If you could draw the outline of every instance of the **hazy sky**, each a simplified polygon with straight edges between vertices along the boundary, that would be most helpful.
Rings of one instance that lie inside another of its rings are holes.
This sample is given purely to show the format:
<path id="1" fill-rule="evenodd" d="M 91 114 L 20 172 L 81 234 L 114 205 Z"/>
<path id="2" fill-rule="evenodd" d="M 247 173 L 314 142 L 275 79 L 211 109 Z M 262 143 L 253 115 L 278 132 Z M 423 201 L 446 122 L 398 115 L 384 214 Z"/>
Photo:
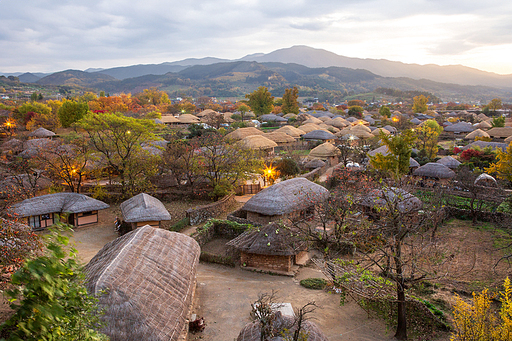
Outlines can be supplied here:
<path id="1" fill-rule="evenodd" d="M 343 0 L 217 0 L 213 1 L 191 0 L 146 0 L 142 1 L 106 0 L 0 0 L 0 72 L 50 72 L 71 69 L 103 68 L 137 64 L 159 63 L 189 58 L 215 57 L 233 59 L 260 52 L 267 53 L 281 48 L 302 45 L 325 49 L 349 57 L 385 59 L 409 63 L 446 65 L 459 64 L 503 74 L 512 74 L 512 0 Z"/>

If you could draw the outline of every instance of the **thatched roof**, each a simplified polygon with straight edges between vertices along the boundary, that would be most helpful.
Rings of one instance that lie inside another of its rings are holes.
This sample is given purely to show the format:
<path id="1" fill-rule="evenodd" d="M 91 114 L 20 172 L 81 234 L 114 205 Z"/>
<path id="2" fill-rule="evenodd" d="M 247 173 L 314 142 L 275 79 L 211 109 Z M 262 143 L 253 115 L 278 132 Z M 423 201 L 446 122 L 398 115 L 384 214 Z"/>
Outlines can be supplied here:
<path id="1" fill-rule="evenodd" d="M 293 178 L 273 185 L 261 191 L 248 200 L 245 204 L 242 209 L 247 211 L 259 213 L 265 215 L 281 215 L 304 209 L 327 199 L 329 193 L 327 189 L 304 178 Z"/>
<path id="2" fill-rule="evenodd" d="M 401 188 L 390 187 L 385 189 L 373 190 L 368 194 L 364 196 L 359 203 L 360 205 L 381 210 L 386 210 L 390 208 L 397 208 L 402 213 L 409 213 L 420 210 L 423 206 L 423 202 L 413 195 Z"/>
<path id="3" fill-rule="evenodd" d="M 389 150 L 387 146 L 385 145 L 381 146 L 380 147 L 368 152 L 367 154 L 372 157 L 379 153 L 385 156 L 389 153 Z"/>
<path id="4" fill-rule="evenodd" d="M 318 124 L 323 123 L 323 121 L 317 118 L 313 117 L 310 118 L 303 122 L 303 124 Z"/>
<path id="5" fill-rule="evenodd" d="M 388 135 L 392 133 L 386 129 L 382 128 L 378 128 L 376 129 L 375 129 L 370 133 L 375 136 L 379 136 L 381 132 L 386 135 Z"/>
<path id="6" fill-rule="evenodd" d="M 395 127 L 388 125 L 384 126 L 383 128 L 387 130 L 391 133 L 396 133 L 397 131 L 397 129 Z"/>
<path id="7" fill-rule="evenodd" d="M 447 178 L 447 179 L 455 177 L 455 172 L 443 164 L 439 163 L 430 162 L 414 170 L 413 175 L 417 176 L 421 176 L 442 179 Z"/>
<path id="8" fill-rule="evenodd" d="M 317 118 L 323 122 L 325 122 L 331 120 L 331 117 L 329 116 L 321 116 Z"/>
<path id="9" fill-rule="evenodd" d="M 101 331 L 109 336 L 111 341 L 132 340 L 149 340 L 153 341 L 168 340 L 177 341 L 186 330 L 195 284 L 195 280 L 200 248 L 195 240 L 183 234 L 152 227 L 147 225 L 118 238 L 105 245 L 85 267 L 87 289 L 94 294 L 99 294 L 99 305 L 106 310 L 101 318 L 107 323 Z"/>
<path id="10" fill-rule="evenodd" d="M 188 124 L 199 123 L 200 121 L 201 120 L 197 117 L 193 115 L 189 114 L 183 114 L 178 117 L 179 122 L 183 124 Z"/>
<path id="11" fill-rule="evenodd" d="M 121 203 L 120 208 L 123 216 L 123 220 L 130 223 L 134 222 L 157 221 L 164 221 L 171 220 L 171 216 L 160 200 L 145 193 L 141 193 Z"/>
<path id="12" fill-rule="evenodd" d="M 286 125 L 274 131 L 275 132 L 281 132 L 291 136 L 295 138 L 298 138 L 306 133 L 306 132 L 298 128 L 288 125 Z"/>
<path id="13" fill-rule="evenodd" d="M 311 123 L 307 123 L 300 126 L 297 128 L 307 133 L 308 133 L 312 131 L 321 129 L 321 127 L 320 127 L 316 124 Z"/>
<path id="14" fill-rule="evenodd" d="M 297 115 L 292 113 L 287 113 L 289 114 L 286 114 L 282 117 L 289 119 L 291 118 L 296 119 L 297 117 Z"/>
<path id="15" fill-rule="evenodd" d="M 371 129 L 361 124 L 357 124 L 357 125 L 351 128 L 349 133 L 359 138 L 371 138 L 375 136 L 371 134 Z"/>
<path id="16" fill-rule="evenodd" d="M 354 117 L 349 117 L 345 119 L 347 120 L 346 121 L 353 123 L 358 121 L 358 119 Z"/>
<path id="17" fill-rule="evenodd" d="M 317 130 L 314 130 L 309 132 L 302 136 L 303 139 L 308 140 L 331 140 L 336 139 L 335 135 L 325 130 L 321 129 Z"/>
<path id="18" fill-rule="evenodd" d="M 505 143 L 509 143 L 512 142 L 512 136 L 510 136 L 504 140 Z"/>
<path id="19" fill-rule="evenodd" d="M 485 121 L 489 119 L 490 118 L 485 115 L 486 114 L 481 113 L 477 115 L 477 118 L 481 120 L 481 121 Z"/>
<path id="20" fill-rule="evenodd" d="M 82 194 L 74 193 L 68 193 L 64 192 L 44 195 L 26 199 L 19 203 L 13 206 L 13 211 L 20 217 L 25 217 L 51 213 L 78 213 L 106 209 L 110 205 Z"/>
<path id="21" fill-rule="evenodd" d="M 227 245 L 244 252 L 263 255 L 286 256 L 294 255 L 302 251 L 307 251 L 307 245 L 302 238 L 299 237 L 299 232 L 274 222 L 274 223 L 255 229 L 248 230 L 226 244 Z"/>
<path id="22" fill-rule="evenodd" d="M 321 127 L 321 129 L 328 131 L 332 133 L 335 133 L 340 131 L 341 130 L 333 126 L 328 125 L 324 123 L 320 124 L 319 123 L 319 127 Z"/>
<path id="23" fill-rule="evenodd" d="M 496 127 L 489 130 L 487 132 L 491 137 L 500 138 L 506 138 L 512 136 L 512 127 L 507 126 L 505 127 Z"/>
<path id="24" fill-rule="evenodd" d="M 350 124 L 343 119 L 341 118 L 334 118 L 336 119 L 331 119 L 327 121 L 324 122 L 324 124 L 332 126 L 340 129 L 345 127 L 349 125 Z"/>
<path id="25" fill-rule="evenodd" d="M 283 132 L 279 132 L 275 131 L 274 132 L 266 133 L 263 136 L 277 143 L 288 143 L 295 142 L 295 138 Z"/>
<path id="26" fill-rule="evenodd" d="M 492 182 L 493 186 L 497 186 L 497 182 L 495 178 L 485 173 L 482 173 L 475 179 L 474 184 L 477 185 L 485 185 Z"/>
<path id="27" fill-rule="evenodd" d="M 467 122 L 458 122 L 456 123 L 451 125 L 444 128 L 444 130 L 450 132 L 459 133 L 463 132 L 467 133 L 471 132 L 475 129 L 471 123 Z"/>
<path id="28" fill-rule="evenodd" d="M 422 122 L 421 120 L 417 118 L 414 118 L 410 120 L 410 122 L 416 125 L 418 125 L 422 123 Z"/>
<path id="29" fill-rule="evenodd" d="M 444 165 L 448 167 L 448 168 L 455 169 L 462 163 L 460 162 L 451 156 L 445 156 L 436 162 Z"/>
<path id="30" fill-rule="evenodd" d="M 11 139 L 5 142 L 1 145 L 1 149 L 6 150 L 10 150 L 21 151 L 23 148 L 23 143 L 21 140 L 14 138 Z"/>
<path id="31" fill-rule="evenodd" d="M 56 135 L 55 133 L 49 130 L 42 127 L 41 127 L 37 129 L 28 134 L 28 136 L 33 137 L 42 138 L 46 138 L 51 137 Z"/>
<path id="32" fill-rule="evenodd" d="M 248 136 L 257 135 L 262 135 L 265 133 L 264 132 L 256 128 L 252 127 L 248 127 L 244 128 L 239 128 L 236 130 L 228 134 L 223 138 L 226 140 L 240 140 Z"/>
<path id="33" fill-rule="evenodd" d="M 492 128 L 492 126 L 488 121 L 484 121 L 482 122 L 481 122 L 475 125 L 475 128 L 482 129 L 487 129 Z"/>
<path id="34" fill-rule="evenodd" d="M 475 148 L 476 147 L 483 149 L 489 147 L 493 149 L 501 148 L 504 152 L 508 145 L 507 143 L 496 142 L 476 141 L 475 141 L 461 148 L 462 150 L 471 149 Z"/>
<path id="35" fill-rule="evenodd" d="M 161 117 L 161 121 L 164 123 L 168 124 L 179 123 L 180 121 L 172 115 L 162 115 Z"/>
<path id="36" fill-rule="evenodd" d="M 277 147 L 277 143 L 267 138 L 262 135 L 250 135 L 252 136 L 247 136 L 243 138 L 240 142 L 245 148 L 261 150 L 269 149 L 272 148 Z"/>
<path id="37" fill-rule="evenodd" d="M 409 160 L 409 167 L 411 168 L 420 167 L 420 165 L 416 160 L 411 157 Z"/>
<path id="38" fill-rule="evenodd" d="M 463 138 L 468 139 L 474 139 L 477 137 L 490 137 L 488 133 L 480 129 L 477 129 L 472 132 L 468 134 Z"/>
<path id="39" fill-rule="evenodd" d="M 289 121 L 285 118 L 278 116 L 274 114 L 266 114 L 259 117 L 260 122 L 261 121 L 274 122 L 285 122 Z"/>
<path id="40" fill-rule="evenodd" d="M 320 159 L 313 159 L 305 164 L 304 163 L 304 168 L 309 169 L 314 169 L 319 168 L 325 166 L 326 163 Z"/>
<path id="41" fill-rule="evenodd" d="M 308 156 L 310 158 L 316 158 L 325 160 L 329 157 L 332 157 L 340 154 L 340 150 L 332 144 L 328 142 L 323 143 L 311 150 Z"/>
<path id="42" fill-rule="evenodd" d="M 206 116 L 212 113 L 217 113 L 217 112 L 211 109 L 206 109 L 200 112 L 201 113 L 196 114 L 196 116 L 201 118 L 202 117 Z"/>

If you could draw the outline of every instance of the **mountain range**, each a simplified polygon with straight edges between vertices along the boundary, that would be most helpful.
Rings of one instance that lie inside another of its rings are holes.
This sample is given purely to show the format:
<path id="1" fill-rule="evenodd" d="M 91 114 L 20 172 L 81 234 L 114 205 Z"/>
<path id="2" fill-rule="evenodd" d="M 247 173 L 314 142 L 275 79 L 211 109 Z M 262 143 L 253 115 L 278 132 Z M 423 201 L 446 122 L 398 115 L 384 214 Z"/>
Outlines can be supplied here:
<path id="1" fill-rule="evenodd" d="M 460 92 L 464 96 L 470 94 L 470 97 L 481 95 L 486 97 L 494 91 L 505 97 L 512 97 L 512 75 L 501 75 L 459 65 L 446 66 L 409 64 L 381 59 L 366 59 L 346 57 L 321 49 L 317 49 L 305 46 L 295 46 L 288 48 L 280 49 L 267 54 L 258 53 L 245 56 L 237 60 L 231 60 L 208 57 L 199 59 L 192 58 L 179 61 L 156 64 L 136 65 L 103 69 L 89 69 L 85 71 L 67 70 L 48 75 L 35 73 L 16 74 L 21 82 L 58 85 L 73 85 L 98 88 L 108 91 L 132 91 L 149 84 L 175 90 L 180 87 L 204 87 L 217 88 L 228 83 L 233 87 L 245 91 L 255 87 L 253 83 L 281 88 L 290 85 L 298 85 L 315 89 L 346 92 L 374 91 L 372 88 L 385 86 L 424 91 L 437 91 L 440 96 L 455 95 Z M 217 89 L 211 94 L 219 96 Z M 233 91 L 226 91 L 233 96 Z"/>

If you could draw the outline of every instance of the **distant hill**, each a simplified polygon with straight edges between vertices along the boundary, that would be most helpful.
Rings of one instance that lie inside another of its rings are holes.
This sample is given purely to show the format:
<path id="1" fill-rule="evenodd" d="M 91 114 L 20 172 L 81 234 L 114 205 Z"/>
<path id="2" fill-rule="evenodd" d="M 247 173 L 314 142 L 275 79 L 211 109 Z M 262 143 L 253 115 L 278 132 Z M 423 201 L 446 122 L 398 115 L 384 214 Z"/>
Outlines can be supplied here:
<path id="1" fill-rule="evenodd" d="M 512 88 L 512 75 L 501 75 L 472 68 L 459 65 L 442 66 L 431 64 L 427 65 L 409 64 L 381 59 L 370 59 L 352 58 L 338 55 L 323 49 L 317 49 L 306 46 L 294 46 L 289 48 L 280 49 L 267 54 L 255 54 L 246 56 L 241 59 L 245 61 L 295 63 L 313 68 L 335 66 L 356 69 L 364 69 L 385 77 L 406 77 L 414 79 L 427 79 L 440 82 L 467 85 L 483 85 L 487 86 Z"/>
<path id="2" fill-rule="evenodd" d="M 115 80 L 115 78 L 111 76 L 103 74 L 95 73 L 88 73 L 83 71 L 75 70 L 66 70 L 49 75 L 40 79 L 35 83 L 42 85 L 61 85 L 80 86 L 87 87 L 92 85 L 96 83 L 108 81 Z"/>
<path id="3" fill-rule="evenodd" d="M 367 70 L 338 67 L 330 67 L 310 68 L 302 65 L 271 62 L 262 63 L 246 61 L 191 66 L 178 72 L 168 73 L 164 75 L 149 75 L 133 78 L 128 78 L 121 81 L 115 80 L 94 84 L 95 88 L 111 93 L 129 92 L 136 93 L 150 87 L 160 88 L 177 97 L 183 94 L 192 97 L 206 96 L 229 97 L 242 97 L 246 94 L 263 85 L 269 88 L 274 96 L 282 96 L 286 87 L 299 86 L 300 96 L 308 96 L 321 97 L 338 101 L 351 94 L 365 93 L 372 92 L 379 87 L 428 92 L 446 101 L 457 100 L 468 102 L 477 100 L 486 102 L 495 97 L 499 97 L 506 101 L 512 101 L 512 91 L 484 86 L 467 86 L 455 84 L 437 82 L 424 79 L 419 80 L 405 77 L 383 77 Z"/>
<path id="4" fill-rule="evenodd" d="M 29 73 L 25 73 L 18 76 L 20 82 L 27 83 L 34 83 L 38 81 L 41 77 L 34 75 L 36 74 Z"/>

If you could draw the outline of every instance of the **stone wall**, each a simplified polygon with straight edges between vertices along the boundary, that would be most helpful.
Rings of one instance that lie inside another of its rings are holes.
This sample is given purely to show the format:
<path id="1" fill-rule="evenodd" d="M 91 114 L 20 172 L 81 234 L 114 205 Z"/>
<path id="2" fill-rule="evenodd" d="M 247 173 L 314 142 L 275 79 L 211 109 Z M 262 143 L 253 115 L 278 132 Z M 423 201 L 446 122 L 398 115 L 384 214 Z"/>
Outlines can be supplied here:
<path id="1" fill-rule="evenodd" d="M 495 212 L 477 211 L 477 220 L 487 222 L 496 222 L 501 223 L 512 222 L 512 216 L 506 213 L 500 212 Z M 471 211 L 466 209 L 461 209 L 449 206 L 445 207 L 445 208 L 448 215 L 459 219 L 472 219 Z M 510 226 L 510 223 L 506 224 Z"/>
<path id="2" fill-rule="evenodd" d="M 285 256 L 263 255 L 241 252 L 240 256 L 241 264 L 244 266 L 264 270 L 273 271 L 271 270 L 278 271 L 289 272 L 291 269 L 291 256 Z"/>
<path id="3" fill-rule="evenodd" d="M 228 224 L 218 220 L 213 220 L 213 223 L 207 223 L 195 233 L 192 236 L 198 243 L 201 247 L 218 236 L 219 237 L 229 239 L 234 239 L 245 231 L 247 227 L 236 228 Z"/>
<path id="4" fill-rule="evenodd" d="M 190 225 L 195 225 L 204 222 L 221 214 L 226 212 L 230 206 L 234 204 L 235 201 L 234 194 L 232 194 L 227 196 L 216 202 L 210 204 L 189 209 L 186 211 L 186 215 L 190 220 Z"/>

